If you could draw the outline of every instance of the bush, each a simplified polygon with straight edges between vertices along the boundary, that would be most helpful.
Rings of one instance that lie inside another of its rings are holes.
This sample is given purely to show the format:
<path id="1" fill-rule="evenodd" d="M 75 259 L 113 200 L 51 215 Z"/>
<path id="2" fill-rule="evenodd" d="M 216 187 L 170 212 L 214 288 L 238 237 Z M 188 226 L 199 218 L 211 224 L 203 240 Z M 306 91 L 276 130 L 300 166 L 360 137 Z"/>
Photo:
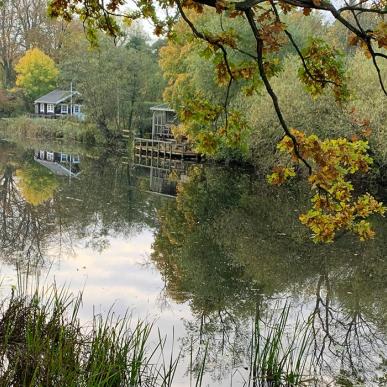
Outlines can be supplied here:
<path id="1" fill-rule="evenodd" d="M 24 104 L 21 96 L 16 93 L 12 93 L 4 89 L 0 89 L 0 117 L 10 117 L 21 113 L 24 109 Z"/>

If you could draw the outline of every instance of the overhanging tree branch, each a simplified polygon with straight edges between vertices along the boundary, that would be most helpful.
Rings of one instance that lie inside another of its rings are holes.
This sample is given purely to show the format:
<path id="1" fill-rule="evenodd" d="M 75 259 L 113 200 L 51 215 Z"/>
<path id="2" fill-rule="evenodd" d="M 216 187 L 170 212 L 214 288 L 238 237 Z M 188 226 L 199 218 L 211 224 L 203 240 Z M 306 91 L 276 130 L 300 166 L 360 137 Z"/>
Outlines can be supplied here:
<path id="1" fill-rule="evenodd" d="M 293 141 L 294 152 L 298 159 L 302 161 L 307 168 L 310 175 L 312 172 L 312 168 L 310 164 L 304 159 L 299 150 L 299 145 L 295 137 L 291 132 L 286 123 L 279 105 L 278 98 L 274 91 L 266 74 L 263 61 L 263 41 L 260 36 L 260 34 L 255 22 L 253 10 L 249 9 L 245 11 L 245 14 L 250 26 L 257 44 L 257 57 L 256 59 L 261 77 L 267 91 L 271 98 L 278 118 L 282 127 L 286 134 Z"/>
<path id="2" fill-rule="evenodd" d="M 223 57 L 229 78 L 224 105 L 225 119 L 225 127 L 227 130 L 228 124 L 228 108 L 231 88 L 234 77 L 230 65 L 228 61 L 227 51 L 223 44 L 222 44 L 217 40 L 199 31 L 185 13 L 183 8 L 179 0 L 176 1 L 180 13 L 182 17 L 191 29 L 195 36 L 201 39 L 206 41 L 210 44 L 217 47 L 222 51 Z"/>

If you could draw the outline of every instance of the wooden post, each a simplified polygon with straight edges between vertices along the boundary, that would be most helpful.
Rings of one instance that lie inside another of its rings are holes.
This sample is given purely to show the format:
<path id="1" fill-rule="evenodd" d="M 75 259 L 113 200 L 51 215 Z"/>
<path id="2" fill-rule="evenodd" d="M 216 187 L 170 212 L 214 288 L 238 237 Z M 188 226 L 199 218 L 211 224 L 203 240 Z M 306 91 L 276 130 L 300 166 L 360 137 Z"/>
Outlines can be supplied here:
<path id="1" fill-rule="evenodd" d="M 161 167 L 160 166 L 160 141 L 157 141 L 157 168 Z"/>
<path id="2" fill-rule="evenodd" d="M 146 165 L 148 165 L 148 140 L 146 140 L 146 160 L 145 158 L 146 162 Z"/>
<path id="3" fill-rule="evenodd" d="M 153 111 L 152 114 L 152 139 L 155 138 L 155 111 Z"/>

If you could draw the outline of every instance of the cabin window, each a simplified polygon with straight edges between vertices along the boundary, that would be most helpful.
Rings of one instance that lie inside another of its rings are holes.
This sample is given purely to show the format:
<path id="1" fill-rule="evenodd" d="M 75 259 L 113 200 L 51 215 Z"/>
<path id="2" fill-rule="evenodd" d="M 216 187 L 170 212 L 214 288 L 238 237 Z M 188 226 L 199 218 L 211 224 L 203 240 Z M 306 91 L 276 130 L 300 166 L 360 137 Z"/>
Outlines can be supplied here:
<path id="1" fill-rule="evenodd" d="M 67 154 L 61 153 L 61 162 L 65 162 L 69 159 L 68 158 Z"/>
<path id="2" fill-rule="evenodd" d="M 166 115 L 166 121 L 169 123 L 173 123 L 175 121 L 176 115 L 174 112 L 167 112 Z"/>
<path id="3" fill-rule="evenodd" d="M 54 153 L 52 152 L 47 152 L 46 160 L 47 159 L 49 161 L 54 161 Z"/>
<path id="4" fill-rule="evenodd" d="M 40 105 L 40 112 L 43 113 L 45 112 L 44 104 L 42 102 Z"/>
<path id="5" fill-rule="evenodd" d="M 80 159 L 79 155 L 76 155 L 72 156 L 72 161 L 75 165 L 76 164 L 80 163 Z"/>
<path id="6" fill-rule="evenodd" d="M 47 113 L 54 113 L 54 104 L 47 104 Z"/>
<path id="7" fill-rule="evenodd" d="M 165 123 L 164 114 L 158 112 L 154 114 L 154 120 L 155 132 L 156 134 L 160 134 L 163 130 Z"/>
<path id="8" fill-rule="evenodd" d="M 68 105 L 66 104 L 62 104 L 61 107 L 61 114 L 67 114 L 68 112 Z"/>
<path id="9" fill-rule="evenodd" d="M 73 113 L 80 113 L 80 105 L 74 105 L 73 111 L 75 112 Z"/>

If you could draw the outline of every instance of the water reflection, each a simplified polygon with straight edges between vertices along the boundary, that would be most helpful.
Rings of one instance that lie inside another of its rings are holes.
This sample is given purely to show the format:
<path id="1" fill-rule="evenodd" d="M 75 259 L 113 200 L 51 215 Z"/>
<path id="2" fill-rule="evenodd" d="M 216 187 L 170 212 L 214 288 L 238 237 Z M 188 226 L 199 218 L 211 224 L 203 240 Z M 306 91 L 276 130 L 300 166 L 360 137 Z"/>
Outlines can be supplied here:
<path id="1" fill-rule="evenodd" d="M 19 261 L 43 265 L 45 260 L 54 258 L 58 259 L 71 255 L 74 243 L 82 241 L 84 246 L 100 252 L 109 247 L 109 236 L 127 235 L 138 232 L 145 227 L 155 227 L 155 208 L 152 200 L 145 200 L 141 192 L 130 190 L 127 167 L 116 160 L 112 160 L 105 154 L 94 155 L 81 161 L 80 156 L 62 152 L 24 150 L 9 144 L 2 144 L 2 162 L 0 166 L 1 186 L 1 255 L 6 262 Z M 64 177 L 74 177 L 78 179 L 70 180 Z"/>
<path id="2" fill-rule="evenodd" d="M 385 223 L 377 225 L 379 238 L 366 244 L 357 241 L 349 236 L 344 236 L 332 246 L 318 246 L 311 244 L 298 221 L 296 212 L 303 200 L 302 187 L 288 191 L 272 189 L 243 172 L 198 166 L 190 170 L 189 181 L 180 187 L 176 202 L 168 202 L 158 212 L 160 227 L 153 245 L 152 258 L 165 279 L 168 295 L 178 302 L 189 302 L 197 321 L 186 326 L 192 335 L 186 344 L 210 341 L 210 364 L 216 364 L 220 373 L 233 367 L 241 369 L 248 359 L 241 359 L 239 347 L 248 342 L 247 321 L 253 317 L 258 304 L 261 309 L 273 310 L 273 303 L 281 299 L 291 300 L 293 316 L 302 314 L 309 323 L 313 334 L 313 358 L 314 372 L 327 378 L 328 373 L 338 384 L 348 380 L 370 383 L 380 376 L 383 363 L 386 357 L 385 334 L 387 305 L 385 294 L 386 258 Z M 191 351 L 189 344 L 185 350 Z"/>
<path id="3" fill-rule="evenodd" d="M 60 176 L 77 177 L 81 173 L 80 168 L 80 156 L 77 154 L 70 154 L 62 152 L 56 152 L 51 150 L 47 150 L 39 149 L 40 150 L 35 150 L 35 154 L 34 158 L 36 162 L 45 167 L 49 169 L 52 173 Z"/>
<path id="4" fill-rule="evenodd" d="M 154 157 L 141 157 L 141 155 L 135 154 L 134 159 L 133 168 L 131 172 L 131 180 L 133 185 L 143 190 L 167 196 L 176 196 L 178 183 L 188 180 L 188 171 L 195 163 L 181 159 Z"/>
<path id="5" fill-rule="evenodd" d="M 56 186 L 56 182 L 48 177 L 43 175 L 42 179 L 36 179 L 36 170 L 32 167 L 21 168 L 17 169 L 11 164 L 6 163 L 0 177 L 0 216 L 1 220 L 0 231 L 1 238 L 0 243 L 1 248 L 0 252 L 2 259 L 9 262 L 14 259 L 18 261 L 23 260 L 31 262 L 35 265 L 42 261 L 47 242 L 47 237 L 50 232 L 52 222 L 55 220 L 50 212 L 40 204 L 47 201 L 51 198 Z M 40 186 L 43 180 L 47 185 Z"/>
<path id="6" fill-rule="evenodd" d="M 287 303 L 290 307 L 290 317 L 286 328 L 290 335 L 298 317 L 306 321 L 312 334 L 310 385 L 324 385 L 333 381 L 338 385 L 357 383 L 383 385 L 383 379 L 376 380 L 385 373 L 387 309 L 386 300 L 386 223 L 376 224 L 377 238 L 364 244 L 346 234 L 331 246 L 317 246 L 309 240 L 308 233 L 298 221 L 298 215 L 306 204 L 304 188 L 300 186 L 285 189 L 271 188 L 244 170 L 183 163 L 175 160 L 152 161 L 151 165 L 128 165 L 118 156 L 103 150 L 82 152 L 49 147 L 37 147 L 33 150 L 2 143 L 0 149 L 0 259 L 11 264 L 27 262 L 42 268 L 48 260 L 63 260 L 82 250 L 83 257 L 77 256 L 74 265 L 93 267 L 98 283 L 93 283 L 93 293 L 100 286 L 105 288 L 99 297 L 110 303 L 123 296 L 129 304 L 137 297 L 144 306 L 151 296 L 158 300 L 151 306 L 158 309 L 160 316 L 167 316 L 165 326 L 179 323 L 179 317 L 184 316 L 185 333 L 180 331 L 179 336 L 189 370 L 197 370 L 207 345 L 207 369 L 211 379 L 209 385 L 230 386 L 230 378 L 241 385 L 249 380 L 252 324 L 258 313 L 264 324 L 270 325 L 267 317 L 278 311 Z M 150 259 L 162 277 L 164 288 L 147 272 L 141 272 L 135 264 L 134 247 L 150 253 Z M 40 162 L 63 164 L 73 174 L 81 172 L 74 180 L 57 173 Z M 74 267 L 64 264 L 59 270 L 64 278 L 72 278 Z M 54 154 L 54 160 L 47 160 L 49 152 Z M 164 199 L 162 195 L 173 196 L 177 199 Z M 99 258 L 94 252 L 105 253 Z"/>

